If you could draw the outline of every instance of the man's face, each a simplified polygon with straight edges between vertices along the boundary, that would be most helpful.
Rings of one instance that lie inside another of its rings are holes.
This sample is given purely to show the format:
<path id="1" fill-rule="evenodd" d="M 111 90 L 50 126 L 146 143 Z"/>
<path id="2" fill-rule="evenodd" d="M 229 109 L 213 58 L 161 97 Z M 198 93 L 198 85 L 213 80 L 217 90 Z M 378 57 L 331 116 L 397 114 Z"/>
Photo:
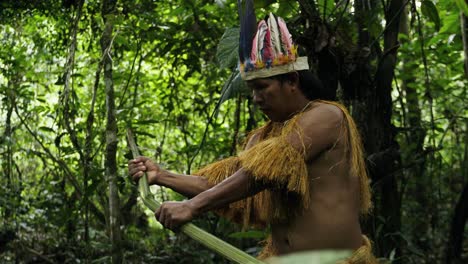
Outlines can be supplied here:
<path id="1" fill-rule="evenodd" d="M 291 98 L 291 93 L 289 88 L 286 82 L 282 82 L 276 79 L 265 78 L 263 79 L 257 79 L 246 82 L 251 91 L 254 103 L 258 105 L 261 111 L 272 121 L 278 122 L 287 120 L 291 113 L 291 108 L 290 104 L 292 103 Z"/>

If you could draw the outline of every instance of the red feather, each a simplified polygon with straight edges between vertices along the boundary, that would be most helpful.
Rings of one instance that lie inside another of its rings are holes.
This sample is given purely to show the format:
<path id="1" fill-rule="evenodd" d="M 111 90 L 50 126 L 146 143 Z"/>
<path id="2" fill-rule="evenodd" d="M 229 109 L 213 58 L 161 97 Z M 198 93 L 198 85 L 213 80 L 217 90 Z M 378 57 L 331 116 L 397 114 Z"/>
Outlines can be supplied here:
<path id="1" fill-rule="evenodd" d="M 271 39 L 271 34 L 269 29 L 267 27 L 266 31 L 262 53 L 262 57 L 264 62 L 267 66 L 267 67 L 271 66 L 271 64 L 273 60 L 273 53 Z"/>

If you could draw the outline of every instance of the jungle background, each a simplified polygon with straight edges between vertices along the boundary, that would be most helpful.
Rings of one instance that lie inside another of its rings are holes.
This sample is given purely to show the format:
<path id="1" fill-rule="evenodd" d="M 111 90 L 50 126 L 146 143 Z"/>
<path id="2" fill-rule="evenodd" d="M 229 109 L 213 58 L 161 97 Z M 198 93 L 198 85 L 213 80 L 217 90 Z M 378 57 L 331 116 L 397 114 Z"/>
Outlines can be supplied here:
<path id="1" fill-rule="evenodd" d="M 162 229 L 153 216 L 139 201 L 136 185 L 127 177 L 127 161 L 131 156 L 125 139 L 126 129 L 132 127 L 142 154 L 153 158 L 166 168 L 178 172 L 189 173 L 210 162 L 234 154 L 248 131 L 264 122 L 265 118 L 258 113 L 236 71 L 238 31 L 237 0 L 185 0 L 163 1 L 141 0 L 36 0 L 32 1 L 0 1 L 0 263 L 228 263 L 219 256 L 187 238 Z M 374 212 L 363 220 L 363 228 L 373 241 L 376 255 L 384 261 L 395 263 L 462 263 L 468 259 L 468 95 L 468 6 L 465 0 L 315 0 L 284 1 L 264 0 L 255 2 L 257 19 L 271 11 L 284 18 L 302 52 L 308 55 L 312 68 L 328 88 L 336 90 L 340 100 L 350 109 L 362 134 L 368 167 L 372 180 Z M 211 213 L 194 221 L 197 225 L 254 255 L 261 249 L 258 244 L 265 236 L 264 230 L 245 230 Z M 179 200 L 184 198 L 168 189 L 155 188 L 159 200 Z"/>

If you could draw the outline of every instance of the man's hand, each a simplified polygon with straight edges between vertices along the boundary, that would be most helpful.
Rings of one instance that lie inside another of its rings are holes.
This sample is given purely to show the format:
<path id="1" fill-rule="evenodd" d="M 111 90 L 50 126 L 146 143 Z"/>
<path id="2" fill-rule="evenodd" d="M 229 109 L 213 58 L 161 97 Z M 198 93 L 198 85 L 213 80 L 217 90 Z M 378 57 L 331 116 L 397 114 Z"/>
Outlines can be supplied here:
<path id="1" fill-rule="evenodd" d="M 170 229 L 174 231 L 184 224 L 192 220 L 196 216 L 196 211 L 194 207 L 189 201 L 175 202 L 164 202 L 161 206 L 155 213 L 156 219 L 166 228 Z"/>
<path id="2" fill-rule="evenodd" d="M 150 185 L 155 184 L 159 184 L 161 179 L 165 175 L 166 171 L 162 169 L 155 163 L 150 159 L 146 157 L 141 156 L 129 161 L 128 164 L 128 168 L 129 174 L 133 179 L 134 181 L 138 181 L 144 174 L 146 171 L 148 179 L 148 184 Z"/>

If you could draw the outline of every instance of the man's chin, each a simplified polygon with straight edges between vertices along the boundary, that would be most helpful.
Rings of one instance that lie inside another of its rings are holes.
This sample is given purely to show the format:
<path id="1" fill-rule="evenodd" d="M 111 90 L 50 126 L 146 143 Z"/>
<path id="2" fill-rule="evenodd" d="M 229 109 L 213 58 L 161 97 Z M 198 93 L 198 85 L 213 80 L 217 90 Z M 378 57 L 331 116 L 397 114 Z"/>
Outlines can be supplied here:
<path id="1" fill-rule="evenodd" d="M 261 110 L 263 115 L 267 117 L 270 121 L 275 122 L 280 122 L 284 121 L 284 120 L 273 114 L 268 110 Z"/>
<path id="2" fill-rule="evenodd" d="M 269 114 L 265 114 L 268 118 L 270 121 L 275 122 L 284 122 L 288 119 L 286 118 L 277 116 Z"/>
<path id="3" fill-rule="evenodd" d="M 282 122 L 282 120 L 277 117 L 271 115 L 267 115 L 265 114 L 268 118 L 270 121 L 275 122 Z"/>

